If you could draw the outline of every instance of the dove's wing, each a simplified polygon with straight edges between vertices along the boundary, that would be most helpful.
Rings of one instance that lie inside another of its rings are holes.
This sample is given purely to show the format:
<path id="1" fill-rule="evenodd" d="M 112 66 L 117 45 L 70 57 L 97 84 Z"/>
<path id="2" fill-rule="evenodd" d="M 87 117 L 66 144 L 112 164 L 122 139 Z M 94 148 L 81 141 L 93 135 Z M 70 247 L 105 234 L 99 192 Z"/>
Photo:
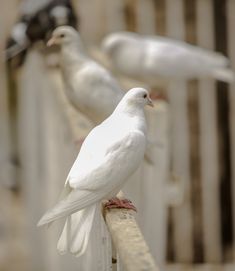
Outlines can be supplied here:
<path id="1" fill-rule="evenodd" d="M 123 175 L 125 175 L 125 165 L 128 171 L 130 168 L 128 161 L 132 161 L 132 164 L 135 164 L 134 156 L 141 156 L 145 146 L 145 135 L 141 132 L 137 130 L 126 133 L 124 122 L 122 128 L 118 127 L 118 125 L 113 128 L 109 127 L 109 122 L 105 122 L 93 129 L 84 142 L 77 158 L 68 175 L 67 180 L 72 188 L 91 190 L 96 190 L 104 186 L 109 182 L 105 176 L 106 174 L 109 179 L 114 174 L 120 163 L 125 164 L 122 168 Z M 118 180 L 119 178 L 115 176 L 114 179 Z M 127 165 L 124 163 L 126 159 Z M 139 147 L 143 145 L 143 148 Z"/>
<path id="2" fill-rule="evenodd" d="M 98 126 L 91 132 L 85 141 L 81 150 L 68 176 L 66 184 L 74 188 L 66 198 L 57 204 L 43 216 L 38 225 L 46 224 L 80 210 L 97 202 L 109 195 L 110 193 L 114 193 L 113 196 L 118 192 L 121 186 L 126 180 L 136 169 L 144 155 L 145 145 L 145 135 L 139 131 L 134 131 L 124 135 L 120 139 L 119 134 L 114 140 L 110 140 L 110 136 L 108 131 L 102 127 Z M 103 137 L 101 141 L 99 136 Z M 104 149 L 106 151 L 98 151 Z M 99 147 L 95 148 L 96 144 Z"/>
<path id="3" fill-rule="evenodd" d="M 181 41 L 172 40 L 167 38 L 160 38 L 150 38 L 146 40 L 146 55 L 144 64 L 143 64 L 146 69 L 144 70 L 146 74 L 153 74 L 165 77 L 172 77 L 170 78 L 179 77 L 195 77 L 204 75 L 210 73 L 213 69 L 221 67 L 225 67 L 228 63 L 228 59 L 219 53 L 214 52 L 191 45 Z"/>

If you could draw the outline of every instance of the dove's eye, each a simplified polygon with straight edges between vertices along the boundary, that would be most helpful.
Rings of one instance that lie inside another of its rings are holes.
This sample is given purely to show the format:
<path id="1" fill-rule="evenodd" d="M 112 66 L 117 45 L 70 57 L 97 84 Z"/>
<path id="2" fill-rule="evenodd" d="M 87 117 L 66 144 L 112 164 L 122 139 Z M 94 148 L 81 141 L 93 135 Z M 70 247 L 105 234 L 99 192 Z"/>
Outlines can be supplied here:
<path id="1" fill-rule="evenodd" d="M 61 33 L 60 38 L 64 38 L 65 36 L 66 35 L 62 34 Z"/>
<path id="2" fill-rule="evenodd" d="M 143 98 L 146 98 L 147 96 L 147 94 L 145 94 L 144 93 Z"/>

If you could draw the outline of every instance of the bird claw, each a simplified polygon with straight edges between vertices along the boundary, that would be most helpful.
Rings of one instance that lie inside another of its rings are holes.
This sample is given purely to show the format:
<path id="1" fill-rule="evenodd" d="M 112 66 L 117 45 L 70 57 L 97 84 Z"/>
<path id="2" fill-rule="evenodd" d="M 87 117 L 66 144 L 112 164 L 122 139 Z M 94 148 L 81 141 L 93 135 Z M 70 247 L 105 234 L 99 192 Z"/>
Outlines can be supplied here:
<path id="1" fill-rule="evenodd" d="M 76 146 L 81 147 L 81 146 L 83 143 L 85 139 L 86 138 L 79 138 L 81 139 L 76 139 L 74 142 Z"/>
<path id="2" fill-rule="evenodd" d="M 130 200 L 126 199 L 121 199 L 116 197 L 111 199 L 110 199 L 104 204 L 104 208 L 107 209 L 119 208 L 128 209 L 135 210 L 133 211 L 137 212 L 137 210 L 135 206 L 134 206 Z"/>

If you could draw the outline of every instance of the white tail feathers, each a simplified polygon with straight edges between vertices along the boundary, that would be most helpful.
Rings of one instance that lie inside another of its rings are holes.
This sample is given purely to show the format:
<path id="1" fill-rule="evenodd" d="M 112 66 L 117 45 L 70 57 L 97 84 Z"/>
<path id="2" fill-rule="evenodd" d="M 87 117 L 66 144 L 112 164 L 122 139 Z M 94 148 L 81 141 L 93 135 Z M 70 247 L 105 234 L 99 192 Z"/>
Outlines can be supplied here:
<path id="1" fill-rule="evenodd" d="M 99 211 L 99 204 L 95 204 L 69 216 L 66 221 L 65 225 L 60 238 L 58 242 L 57 247 L 58 251 L 62 254 L 69 252 L 73 254 L 78 257 L 82 255 L 85 251 L 87 247 L 92 226 L 96 215 L 100 215 L 98 211 Z"/>
<path id="2" fill-rule="evenodd" d="M 229 65 L 229 59 L 227 57 L 220 53 L 211 51 L 206 51 L 206 53 L 205 58 L 207 55 L 208 61 L 209 64 L 210 62 L 212 66 L 223 67 L 225 67 Z M 202 50 L 205 52 L 204 49 L 199 49 Z"/>
<path id="3" fill-rule="evenodd" d="M 212 72 L 212 76 L 216 79 L 221 81 L 229 83 L 233 83 L 235 80 L 235 75 L 233 71 L 231 69 L 227 68 L 220 68 L 222 69 L 217 69 Z"/>

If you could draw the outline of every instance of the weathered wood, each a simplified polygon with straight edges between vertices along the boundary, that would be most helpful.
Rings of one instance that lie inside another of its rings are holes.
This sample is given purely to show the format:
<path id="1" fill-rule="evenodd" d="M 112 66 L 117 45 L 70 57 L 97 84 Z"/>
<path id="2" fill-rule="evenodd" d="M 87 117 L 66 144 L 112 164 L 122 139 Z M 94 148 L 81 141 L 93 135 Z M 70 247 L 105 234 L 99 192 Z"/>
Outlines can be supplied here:
<path id="1" fill-rule="evenodd" d="M 105 217 L 107 225 L 112 237 L 115 246 L 117 250 L 119 255 L 125 271 L 156 271 L 158 270 L 151 255 L 137 224 L 135 220 L 133 211 L 121 209 L 112 209 L 105 212 Z"/>
<path id="2" fill-rule="evenodd" d="M 189 141 L 187 101 L 187 96 L 188 96 L 186 84 L 185 82 L 175 82 L 170 85 L 168 90 L 169 96 L 170 108 L 172 127 L 172 167 L 173 173 L 175 173 L 181 177 L 185 187 L 185 199 L 182 205 L 174 208 L 173 211 L 173 234 L 174 244 L 175 260 L 181 262 L 192 262 L 193 253 L 192 234 L 192 216 L 190 200 L 190 166 Z M 166 13 L 167 11 L 166 22 L 167 36 L 179 39 L 184 39 L 185 34 L 184 27 L 184 17 L 183 13 L 184 9 L 182 0 L 172 1 L 168 0 L 166 3 Z"/>
<path id="3" fill-rule="evenodd" d="M 233 211 L 232 215 L 233 217 L 233 250 L 232 254 L 234 260 L 235 258 L 235 205 L 235 153 L 235 120 L 234 122 L 235 116 L 235 85 L 233 84 L 231 85 L 230 86 L 229 92 L 230 114 L 230 127 L 231 149 L 231 171 L 232 177 L 231 175 L 232 185 L 232 195 L 233 201 L 232 205 Z M 231 65 L 234 71 L 235 71 L 235 35 L 234 31 L 235 19 L 235 1 L 231 0 L 227 0 L 227 15 L 228 35 L 229 39 L 228 40 L 228 51 L 229 57 L 231 61 Z"/>
<path id="4" fill-rule="evenodd" d="M 204 252 L 203 241 L 202 218 L 202 210 L 201 187 L 201 178 L 200 155 L 200 132 L 199 117 L 198 80 L 191 80 L 187 82 L 188 100 L 188 115 L 190 146 L 190 174 L 191 192 L 191 196 L 193 227 L 193 261 L 197 263 L 203 262 Z M 196 13 L 196 0 L 184 0 L 184 11 L 185 33 L 185 40 L 191 44 L 197 44 Z"/>
<path id="5" fill-rule="evenodd" d="M 215 82 L 209 79 L 199 80 L 199 100 L 200 146 L 201 175 L 202 193 L 203 228 L 204 236 L 203 234 L 204 244 L 204 256 L 206 262 L 221 262 L 221 247 L 220 224 L 219 184 L 218 167 L 218 141 L 216 115 L 216 99 Z M 197 3 L 197 40 L 199 46 L 213 50 L 213 19 L 212 0 L 203 1 L 205 0 L 199 0 Z"/>
<path id="6" fill-rule="evenodd" d="M 155 12 L 156 16 L 155 19 L 155 23 L 156 31 L 157 35 L 165 35 L 166 31 L 166 11 L 165 13 L 166 5 L 166 1 L 164 0 L 153 0 L 154 4 Z"/>
<path id="7" fill-rule="evenodd" d="M 128 0 L 124 0 L 124 10 L 123 8 L 125 22 L 126 24 L 126 30 L 129 31 L 136 31 L 136 1 Z"/>
<path id="8" fill-rule="evenodd" d="M 73 4 L 77 13 L 79 17 L 79 31 L 82 37 L 86 43 L 96 44 L 100 42 L 105 33 L 105 9 L 104 0 L 89 1 L 83 0 L 76 0 L 78 1 L 73 0 Z"/>
<path id="9" fill-rule="evenodd" d="M 222 251 L 222 256 L 224 261 L 232 261 L 232 256 L 231 251 L 233 239 L 233 226 L 232 213 L 231 174 L 231 143 L 229 122 L 230 106 L 228 84 L 224 83 L 226 82 L 217 81 L 216 85 L 217 111 L 218 139 L 219 161 L 220 202 L 221 210 L 221 229 Z M 227 1 L 213 0 L 214 29 L 215 50 L 220 52 L 225 55 L 227 55 L 228 44 L 227 25 L 226 13 Z"/>
<path id="10" fill-rule="evenodd" d="M 152 254 L 160 266 L 164 264 L 166 257 L 167 223 L 167 209 L 168 207 L 166 197 L 169 181 L 169 172 L 170 162 L 169 151 L 170 145 L 169 122 L 169 107 L 167 103 L 163 101 L 161 101 L 157 103 L 156 102 L 154 110 L 148 110 L 146 115 L 149 129 L 148 134 L 151 152 L 150 155 L 153 161 L 153 165 L 145 163 L 143 169 L 143 178 L 141 181 L 141 192 L 142 204 L 140 212 L 140 221 L 146 241 L 150 248 Z"/>
<path id="11" fill-rule="evenodd" d="M 0 184 L 7 186 L 9 188 L 15 188 L 16 182 L 18 182 L 16 174 L 16 166 L 14 163 L 13 155 L 16 151 L 13 146 L 15 142 L 11 141 L 16 134 L 15 130 L 13 136 L 12 132 L 12 127 L 16 128 L 16 115 L 14 121 L 14 125 L 11 121 L 11 114 L 9 104 L 9 82 L 7 82 L 9 78 L 8 73 L 7 66 L 4 57 L 3 51 L 5 48 L 5 43 L 7 39 L 9 31 L 16 17 L 17 3 L 16 1 L 10 1 L 3 0 L 1 4 L 0 29 L 0 52 L 1 50 L 0 57 L 0 128 L 1 126 L 0 133 Z"/>
<path id="12" fill-rule="evenodd" d="M 117 31 L 125 30 L 125 23 L 123 10 L 124 8 L 124 0 L 117 1 L 115 0 L 105 0 L 104 9 L 105 7 L 105 19 L 106 23 L 105 26 L 106 34 Z"/>
<path id="13" fill-rule="evenodd" d="M 144 34 L 155 34 L 155 23 L 154 25 L 155 17 L 155 13 L 154 4 L 152 0 L 137 0 L 136 3 L 136 28 L 137 32 Z M 148 16 L 145 15 L 148 14 Z"/>

